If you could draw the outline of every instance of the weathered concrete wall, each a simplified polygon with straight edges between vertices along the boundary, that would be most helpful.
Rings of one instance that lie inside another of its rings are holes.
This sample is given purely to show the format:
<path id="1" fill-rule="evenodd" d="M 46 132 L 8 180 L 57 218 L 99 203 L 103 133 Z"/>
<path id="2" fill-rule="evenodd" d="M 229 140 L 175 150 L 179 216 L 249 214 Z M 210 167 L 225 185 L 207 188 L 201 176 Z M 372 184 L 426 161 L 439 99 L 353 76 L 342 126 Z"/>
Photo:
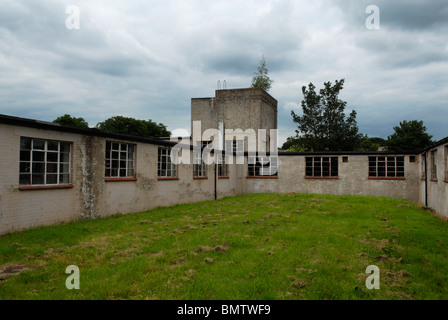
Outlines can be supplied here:
<path id="1" fill-rule="evenodd" d="M 269 192 L 286 192 L 309 193 L 327 194 L 350 195 L 362 195 L 383 196 L 406 199 L 417 202 L 418 200 L 419 185 L 418 164 L 408 162 L 409 156 L 405 156 L 405 180 L 374 180 L 368 178 L 369 166 L 367 155 L 352 155 L 348 156 L 348 163 L 342 163 L 342 156 L 339 156 L 339 174 L 338 179 L 311 179 L 305 178 L 305 156 L 297 155 L 292 156 L 279 156 L 278 179 L 254 178 L 246 179 L 246 185 L 245 193 Z"/>
<path id="2" fill-rule="evenodd" d="M 215 98 L 200 98 L 191 100 L 191 121 L 201 121 L 201 126 L 202 132 L 210 128 L 218 129 L 218 123 L 223 122 L 225 129 L 240 129 L 244 131 L 248 129 L 253 129 L 257 135 L 259 129 L 265 129 L 268 137 L 266 141 L 270 141 L 269 135 L 270 133 L 269 129 L 277 129 L 277 101 L 262 89 L 254 88 L 245 88 L 241 89 L 215 90 Z M 247 140 L 245 143 L 245 150 L 248 150 Z"/>
<path id="3" fill-rule="evenodd" d="M 72 172 L 73 188 L 48 190 L 19 190 L 20 137 L 26 137 L 46 139 L 50 140 L 69 141 L 79 146 L 83 143 L 83 136 L 73 134 L 7 125 L 0 125 L 0 234 L 31 227 L 45 225 L 49 225 L 78 218 L 83 211 L 80 200 L 82 198 L 81 189 L 82 180 L 73 177 L 81 177 L 80 166 L 72 166 Z M 72 152 L 72 163 L 80 163 L 82 156 L 77 147 Z"/>
<path id="4" fill-rule="evenodd" d="M 182 164 L 178 166 L 178 179 L 162 180 L 157 178 L 158 145 L 147 143 L 115 139 L 1 124 L 0 129 L 0 219 L 0 234 L 35 226 L 46 225 L 82 218 L 93 218 L 148 210 L 156 207 L 215 199 L 215 165 L 207 166 L 207 179 L 193 179 L 193 165 Z M 339 155 L 339 172 L 338 179 L 305 179 L 305 155 L 279 155 L 278 178 L 247 178 L 247 162 L 243 165 L 230 164 L 228 178 L 216 180 L 218 198 L 250 193 L 267 192 L 289 192 L 331 194 L 385 196 L 404 199 L 424 203 L 424 184 L 421 157 L 414 163 L 409 163 L 409 155 L 405 155 L 405 180 L 373 180 L 368 178 L 368 155 L 345 155 L 349 158 L 347 163 L 342 162 L 343 155 Z M 24 137 L 71 142 L 71 188 L 39 190 L 20 190 L 19 179 L 20 137 Z M 105 146 L 108 141 L 136 144 L 135 153 L 136 180 L 128 181 L 105 181 Z M 446 157 L 444 145 L 438 147 L 438 181 L 428 181 L 428 205 L 444 215 L 448 216 L 447 183 L 445 179 Z"/>
<path id="5" fill-rule="evenodd" d="M 432 149 L 426 153 L 427 169 L 427 178 L 421 181 L 419 192 L 419 202 L 424 205 L 427 199 L 426 205 L 442 215 L 448 217 L 448 172 L 447 174 L 448 166 L 448 143 L 442 144 Z M 431 179 L 431 162 L 430 155 L 432 150 L 437 150 L 436 162 L 437 164 L 437 179 Z M 424 166 L 420 166 L 420 174 L 423 175 Z M 425 153 L 420 156 L 421 161 L 424 161 Z M 425 188 L 425 183 L 428 186 Z"/>
<path id="6" fill-rule="evenodd" d="M 112 182 L 98 181 L 102 190 L 102 194 L 98 197 L 96 213 L 105 216 L 118 213 L 128 213 L 146 210 L 160 206 L 168 206 L 180 203 L 188 203 L 206 200 L 214 200 L 215 186 L 214 174 L 215 166 L 211 165 L 207 167 L 207 179 L 193 179 L 193 165 L 185 165 L 183 164 L 178 166 L 178 180 L 159 180 L 157 176 L 157 154 L 158 146 L 146 144 L 137 144 L 136 152 L 137 158 L 137 181 L 122 181 Z M 236 195 L 235 191 L 236 177 L 232 172 L 228 179 L 217 179 L 218 189 L 217 197 L 232 196 Z M 105 171 L 99 168 L 99 172 Z"/>
<path id="7" fill-rule="evenodd" d="M 216 103 L 215 98 L 192 98 L 191 101 L 191 135 L 193 135 L 193 121 L 201 121 L 201 136 L 204 131 L 208 129 L 213 128 L 218 129 L 218 115 L 219 109 Z M 195 143 L 201 138 L 199 137 L 192 142 Z"/>
<path id="8" fill-rule="evenodd" d="M 169 206 L 175 204 L 215 199 L 215 165 L 207 166 L 207 179 L 193 179 L 193 165 L 178 165 L 178 180 L 159 180 L 157 176 L 158 156 L 158 145 L 90 136 L 1 124 L 0 129 L 0 166 L 5 169 L 0 171 L 0 234 L 36 226 L 47 225 L 83 218 L 92 218 L 103 217 L 119 213 L 128 213 L 142 211 L 161 206 Z M 30 190 L 20 190 L 19 180 L 20 146 L 20 137 L 71 142 L 71 188 L 58 189 L 56 185 L 52 189 Z M 136 181 L 105 181 L 105 146 L 108 141 L 136 144 L 135 154 Z M 230 167 L 228 179 L 217 179 L 217 198 L 236 195 L 237 171 Z"/>

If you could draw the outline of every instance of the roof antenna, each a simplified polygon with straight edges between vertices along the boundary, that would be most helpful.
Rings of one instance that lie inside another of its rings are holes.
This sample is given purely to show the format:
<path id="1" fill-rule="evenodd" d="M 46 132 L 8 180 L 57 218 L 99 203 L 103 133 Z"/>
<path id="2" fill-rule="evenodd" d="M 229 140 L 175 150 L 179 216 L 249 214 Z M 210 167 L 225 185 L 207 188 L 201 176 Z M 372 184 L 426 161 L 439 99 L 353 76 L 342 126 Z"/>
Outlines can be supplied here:
<path id="1" fill-rule="evenodd" d="M 221 84 L 220 80 L 218 80 L 217 85 L 217 90 L 221 90 Z"/>
<path id="2" fill-rule="evenodd" d="M 224 90 L 227 89 L 226 79 L 225 81 L 224 79 L 223 84 L 223 88 Z"/>

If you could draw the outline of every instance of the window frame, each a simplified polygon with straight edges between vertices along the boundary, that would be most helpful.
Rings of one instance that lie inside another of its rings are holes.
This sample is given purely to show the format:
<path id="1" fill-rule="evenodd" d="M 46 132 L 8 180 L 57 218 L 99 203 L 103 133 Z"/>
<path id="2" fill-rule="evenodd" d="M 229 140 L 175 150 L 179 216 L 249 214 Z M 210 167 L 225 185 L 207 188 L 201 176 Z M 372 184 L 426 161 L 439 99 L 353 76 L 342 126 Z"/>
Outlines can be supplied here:
<path id="1" fill-rule="evenodd" d="M 267 161 L 264 165 L 260 161 L 260 157 L 256 156 L 249 156 L 248 159 L 247 174 L 247 178 L 269 178 L 274 179 L 278 178 L 278 156 L 273 156 L 261 157 L 261 161 Z M 263 174 L 266 170 L 268 174 Z M 265 160 L 268 159 L 269 161 Z M 273 173 L 271 172 L 276 171 Z"/>
<path id="2" fill-rule="evenodd" d="M 305 179 L 339 179 L 339 156 L 310 156 L 305 158 Z M 328 157 L 328 161 L 323 161 Z M 328 171 L 324 169 L 328 166 Z M 328 172 L 328 175 L 325 175 L 325 172 Z M 317 163 L 321 163 L 318 167 Z M 320 162 L 315 160 L 320 159 Z M 336 169 L 333 168 L 336 164 Z M 323 165 L 324 163 L 329 165 Z"/>
<path id="3" fill-rule="evenodd" d="M 445 175 L 444 182 L 448 183 L 448 145 L 445 145 L 444 148 L 445 151 L 444 155 L 445 171 Z"/>
<path id="4" fill-rule="evenodd" d="M 405 156 L 397 155 L 379 155 L 375 156 L 368 156 L 368 179 L 391 180 L 402 180 L 406 179 L 405 160 Z M 373 171 L 372 165 L 373 161 L 375 163 L 375 167 Z M 403 165 L 399 165 L 400 162 Z M 376 175 L 372 175 L 373 172 Z M 391 165 L 393 162 L 393 166 Z M 393 160 L 390 159 L 393 158 Z"/>
<path id="5" fill-rule="evenodd" d="M 163 147 L 159 146 L 158 149 L 158 157 L 157 174 L 158 180 L 173 180 L 178 179 L 178 166 L 171 161 L 171 152 L 172 148 L 170 147 Z M 163 168 L 163 164 L 165 164 L 165 169 Z M 167 173 L 170 172 L 170 174 Z"/>
<path id="6" fill-rule="evenodd" d="M 208 146 L 207 145 L 211 143 L 213 141 L 199 141 L 198 140 L 197 145 L 201 146 L 199 150 L 193 150 L 193 179 L 206 179 L 208 178 L 207 171 L 207 166 L 202 157 L 203 149 Z"/>
<path id="7" fill-rule="evenodd" d="M 19 188 L 24 190 L 27 189 L 46 189 L 57 188 L 72 187 L 72 146 L 73 142 L 42 138 L 20 137 L 19 158 Z M 34 182 L 35 176 L 41 176 L 42 183 Z M 43 142 L 43 147 L 35 147 L 35 142 Z M 23 146 L 25 140 L 29 140 L 29 149 Z M 48 179 L 55 175 L 56 182 L 49 182 Z M 49 156 L 53 157 L 56 155 L 56 161 L 50 161 Z M 28 183 L 23 182 L 24 176 L 28 176 Z M 38 167 L 42 168 L 39 173 L 35 173 Z M 43 154 L 39 156 L 41 160 L 36 160 L 39 153 Z M 57 144 L 57 150 L 54 149 L 54 144 Z M 53 147 L 49 146 L 53 143 Z"/>
<path id="8" fill-rule="evenodd" d="M 135 144 L 125 142 L 106 140 L 105 153 L 105 161 L 104 174 L 106 181 L 136 180 L 136 157 L 137 145 Z M 126 153 L 126 160 L 122 159 L 122 153 Z M 118 153 L 118 158 L 113 158 L 113 153 Z M 117 161 L 118 166 L 116 167 L 112 164 Z M 125 168 L 122 168 L 122 164 L 123 160 L 125 163 Z M 116 170 L 117 174 L 113 174 L 112 170 Z M 125 170 L 125 174 L 123 175 L 121 170 Z M 132 168 L 128 167 L 131 162 L 132 164 Z M 118 144 L 118 149 L 113 147 Z M 122 149 L 122 146 L 126 146 L 125 150 Z M 110 145 L 110 149 L 108 151 L 108 145 Z M 129 151 L 132 146 L 132 152 Z M 132 158 L 130 159 L 129 155 L 132 155 Z M 108 161 L 110 162 L 108 167 Z"/>
<path id="9" fill-rule="evenodd" d="M 229 176 L 229 165 L 227 160 L 227 156 L 223 154 L 218 154 L 217 157 L 217 162 L 218 178 L 228 178 Z"/>
<path id="10" fill-rule="evenodd" d="M 225 150 L 226 154 L 231 155 L 240 155 L 244 154 L 244 140 L 238 139 L 233 139 L 231 140 L 225 140 Z"/>
<path id="11" fill-rule="evenodd" d="M 438 181 L 437 172 L 437 149 L 435 149 L 430 151 L 430 164 L 431 168 L 430 175 L 430 181 Z"/>

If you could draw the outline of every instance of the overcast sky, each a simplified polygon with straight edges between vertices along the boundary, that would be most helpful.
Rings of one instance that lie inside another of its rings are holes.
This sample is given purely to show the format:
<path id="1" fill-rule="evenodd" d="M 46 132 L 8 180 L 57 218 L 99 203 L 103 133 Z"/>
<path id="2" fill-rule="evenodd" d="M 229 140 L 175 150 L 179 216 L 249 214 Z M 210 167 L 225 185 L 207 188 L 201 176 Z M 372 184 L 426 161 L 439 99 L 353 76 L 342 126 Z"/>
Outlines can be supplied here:
<path id="1" fill-rule="evenodd" d="M 300 103 L 303 97 L 301 87 L 311 82 L 320 90 L 325 82 L 345 78 L 345 85 L 340 97 L 347 102 L 347 113 L 355 108 L 360 132 L 385 138 L 393 132 L 393 127 L 403 120 L 423 120 L 435 140 L 448 136 L 448 0 L 293 1 L 228 1 L 192 0 L 185 1 L 37 0 L 0 0 L 0 114 L 50 121 L 66 113 L 87 119 L 91 127 L 112 116 L 119 115 L 162 122 L 172 130 L 190 127 L 190 98 L 212 97 L 219 81 L 226 80 L 228 89 L 249 87 L 260 58 L 264 54 L 273 84 L 269 93 L 278 100 L 280 144 L 297 129 L 290 116 L 291 110 L 301 113 Z M 76 5 L 80 11 L 80 28 L 69 30 L 66 25 L 68 5 Z M 376 5 L 380 11 L 380 29 L 367 29 L 365 20 L 373 13 L 365 13 L 368 5 Z"/>

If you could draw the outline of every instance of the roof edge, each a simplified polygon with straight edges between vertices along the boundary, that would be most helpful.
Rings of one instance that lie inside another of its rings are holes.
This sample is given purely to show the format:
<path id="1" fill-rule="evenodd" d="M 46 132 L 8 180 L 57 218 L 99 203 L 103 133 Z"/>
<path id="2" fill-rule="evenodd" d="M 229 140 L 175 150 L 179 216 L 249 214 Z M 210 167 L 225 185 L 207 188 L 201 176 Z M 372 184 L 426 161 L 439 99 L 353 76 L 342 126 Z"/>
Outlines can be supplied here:
<path id="1" fill-rule="evenodd" d="M 55 123 L 23 118 L 11 116 L 0 114 L 0 124 L 12 125 L 47 130 L 85 135 L 88 135 L 116 139 L 132 141 L 137 142 L 143 142 L 153 144 L 171 146 L 177 144 L 174 142 L 164 140 L 160 140 L 156 137 L 148 137 L 148 138 L 131 135 L 114 133 L 110 132 L 103 131 L 95 128 L 85 128 L 63 125 Z"/>

